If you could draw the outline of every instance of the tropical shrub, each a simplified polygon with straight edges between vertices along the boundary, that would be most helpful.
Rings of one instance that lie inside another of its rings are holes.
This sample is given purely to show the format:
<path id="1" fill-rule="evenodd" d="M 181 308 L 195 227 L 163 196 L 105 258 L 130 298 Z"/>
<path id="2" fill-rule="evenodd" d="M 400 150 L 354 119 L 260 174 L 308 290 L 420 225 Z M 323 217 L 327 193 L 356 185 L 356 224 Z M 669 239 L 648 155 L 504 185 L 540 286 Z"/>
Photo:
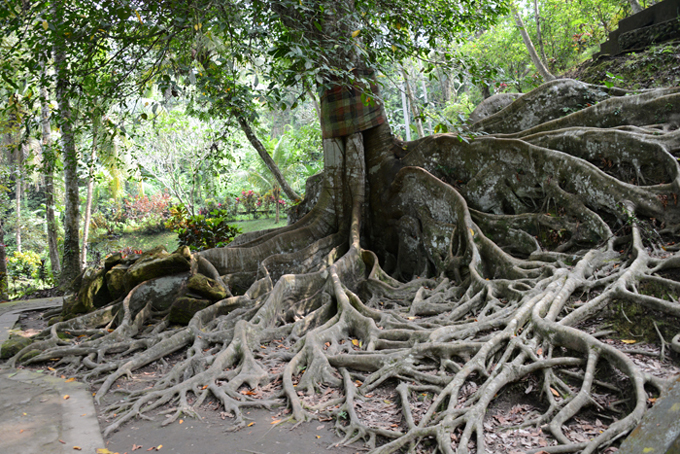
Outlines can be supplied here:
<path id="1" fill-rule="evenodd" d="M 42 265 L 41 257 L 35 252 L 28 250 L 29 251 L 21 252 L 15 251 L 12 256 L 8 260 L 8 272 L 11 276 L 18 277 L 24 277 L 30 279 L 37 278 Z"/>
<path id="2" fill-rule="evenodd" d="M 194 215 L 189 215 L 188 211 L 184 205 L 179 205 L 170 209 L 170 219 L 165 223 L 166 227 L 175 231 L 178 235 L 178 240 L 180 245 L 186 245 L 192 250 L 198 251 L 218 247 L 223 247 L 230 243 L 241 231 L 237 226 L 227 224 L 229 213 L 227 209 L 217 209 L 212 211 L 207 216 L 202 214 Z"/>
<path id="3" fill-rule="evenodd" d="M 243 190 L 240 197 L 236 197 L 236 202 L 245 210 L 246 214 L 252 214 L 256 211 L 258 207 L 257 203 L 259 198 L 255 192 L 251 190 L 247 191 Z"/>
<path id="4" fill-rule="evenodd" d="M 167 219 L 169 214 L 168 212 L 168 208 L 171 198 L 169 194 L 164 192 L 156 194 L 150 197 L 146 196 L 140 197 L 140 196 L 130 199 L 123 199 L 125 216 L 129 220 L 135 220 L 147 218 L 150 216 L 154 216 L 163 219 Z"/>

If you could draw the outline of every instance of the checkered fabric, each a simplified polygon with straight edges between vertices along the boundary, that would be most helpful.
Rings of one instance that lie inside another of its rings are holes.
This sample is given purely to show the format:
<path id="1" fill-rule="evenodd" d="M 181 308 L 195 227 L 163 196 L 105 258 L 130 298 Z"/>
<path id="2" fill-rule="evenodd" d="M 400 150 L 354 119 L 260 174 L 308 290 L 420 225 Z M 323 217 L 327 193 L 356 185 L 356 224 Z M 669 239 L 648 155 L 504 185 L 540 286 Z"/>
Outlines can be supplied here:
<path id="1" fill-rule="evenodd" d="M 372 103 L 365 105 L 361 98 L 362 89 L 358 87 L 336 86 L 326 91 L 321 98 L 321 126 L 323 139 L 343 137 L 381 125 L 386 121 L 385 115 L 381 105 L 377 100 L 378 88 L 372 84 L 371 91 L 374 95 Z"/>

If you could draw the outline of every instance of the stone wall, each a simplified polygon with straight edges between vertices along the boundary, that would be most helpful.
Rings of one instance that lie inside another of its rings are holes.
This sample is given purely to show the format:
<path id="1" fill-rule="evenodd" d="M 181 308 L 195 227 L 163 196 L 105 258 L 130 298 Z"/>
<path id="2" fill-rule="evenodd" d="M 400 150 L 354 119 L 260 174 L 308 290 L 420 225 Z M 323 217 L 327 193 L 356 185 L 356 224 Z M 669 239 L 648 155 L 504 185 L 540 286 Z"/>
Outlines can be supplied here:
<path id="1" fill-rule="evenodd" d="M 600 52 L 593 57 L 595 58 L 602 56 L 614 56 L 626 52 L 641 50 L 651 45 L 680 37 L 680 0 L 664 0 L 638 13 L 620 21 L 617 29 L 609 34 L 609 39 L 600 46 Z"/>

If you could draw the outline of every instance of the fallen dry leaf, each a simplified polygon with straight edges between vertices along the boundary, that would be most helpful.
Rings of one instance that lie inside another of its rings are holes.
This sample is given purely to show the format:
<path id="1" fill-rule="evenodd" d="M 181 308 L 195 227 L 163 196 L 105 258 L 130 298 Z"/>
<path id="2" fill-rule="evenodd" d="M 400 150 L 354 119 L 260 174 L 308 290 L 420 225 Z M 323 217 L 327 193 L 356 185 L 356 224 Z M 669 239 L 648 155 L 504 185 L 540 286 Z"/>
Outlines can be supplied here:
<path id="1" fill-rule="evenodd" d="M 51 367 L 47 367 L 47 369 L 51 371 L 55 371 L 55 369 Z"/>
<path id="2" fill-rule="evenodd" d="M 250 427 L 254 425 L 255 423 L 256 422 L 251 422 L 246 426 Z"/>
<path id="3" fill-rule="evenodd" d="M 144 446 L 142 445 L 137 445 L 133 443 L 132 451 L 134 451 L 142 448 Z"/>
<path id="4" fill-rule="evenodd" d="M 63 444 L 66 444 L 66 442 L 60 439 L 58 441 Z"/>
<path id="5" fill-rule="evenodd" d="M 628 339 L 624 339 L 620 341 L 626 344 L 634 344 L 638 341 L 634 340 Z"/>
<path id="6" fill-rule="evenodd" d="M 65 400 L 67 400 L 71 397 L 68 395 L 64 395 L 63 398 Z"/>
<path id="7" fill-rule="evenodd" d="M 281 419 L 278 419 L 271 422 L 272 426 L 273 425 L 278 423 L 281 422 Z"/>
<path id="8" fill-rule="evenodd" d="M 158 451 L 163 447 L 162 443 L 160 446 L 159 444 L 156 448 L 157 452 Z"/>
<path id="9" fill-rule="evenodd" d="M 75 378 L 73 377 L 70 378 L 66 380 L 67 384 L 68 382 L 72 382 L 75 381 Z"/>
<path id="10" fill-rule="evenodd" d="M 99 448 L 96 450 L 96 454 L 116 454 L 118 453 L 114 453 L 106 448 Z"/>
<path id="11" fill-rule="evenodd" d="M 24 431 L 24 429 L 22 429 L 18 432 L 21 433 L 25 432 Z"/>
<path id="12" fill-rule="evenodd" d="M 182 424 L 184 422 L 181 418 L 179 421 L 179 424 Z"/>
<path id="13" fill-rule="evenodd" d="M 80 451 L 83 449 L 79 446 L 73 446 L 73 450 L 77 450 Z"/>

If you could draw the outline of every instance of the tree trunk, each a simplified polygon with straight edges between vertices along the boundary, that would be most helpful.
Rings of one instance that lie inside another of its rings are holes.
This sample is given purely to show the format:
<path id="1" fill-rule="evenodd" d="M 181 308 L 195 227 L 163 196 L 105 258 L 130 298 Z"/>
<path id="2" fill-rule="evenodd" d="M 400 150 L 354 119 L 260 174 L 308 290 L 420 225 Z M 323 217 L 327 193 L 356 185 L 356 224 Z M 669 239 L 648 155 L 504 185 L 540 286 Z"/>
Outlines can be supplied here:
<path id="1" fill-rule="evenodd" d="M 50 116 L 50 109 L 47 89 L 41 86 L 41 96 L 43 100 L 41 106 L 42 145 L 43 163 L 43 170 L 45 178 L 46 217 L 48 244 L 49 254 L 52 274 L 55 279 L 60 275 L 60 261 L 59 257 L 57 236 L 58 232 L 55 216 L 54 183 L 54 167 L 56 159 L 56 154 L 52 146 Z"/>
<path id="2" fill-rule="evenodd" d="M 534 7 L 536 22 L 537 36 L 537 40 L 539 44 L 540 55 L 543 63 L 547 66 L 547 58 L 545 53 L 544 46 L 541 29 L 541 21 L 540 12 L 538 4 L 538 0 L 534 0 Z"/>
<path id="3" fill-rule="evenodd" d="M 15 181 L 16 185 L 15 196 L 16 194 L 15 206 L 16 222 L 15 233 L 15 237 L 17 252 L 22 252 L 21 219 L 21 203 L 23 188 L 23 165 L 25 146 L 26 145 L 17 143 L 16 146 L 15 162 L 16 176 Z"/>
<path id="4" fill-rule="evenodd" d="M 409 116 L 409 112 L 408 101 L 406 93 L 405 84 L 402 83 L 401 90 L 400 88 L 401 95 L 403 116 L 404 120 L 405 133 L 406 141 L 411 141 L 411 136 Z"/>
<path id="5" fill-rule="evenodd" d="M 409 80 L 409 76 L 405 68 L 402 67 L 402 74 L 404 78 L 404 85 L 409 102 L 412 114 L 415 121 L 416 127 L 420 138 L 425 137 L 425 133 L 420 115 L 420 109 L 419 109 Z"/>
<path id="6" fill-rule="evenodd" d="M 301 198 L 288 184 L 276 164 L 263 145 L 256 136 L 252 129 L 245 119 L 239 116 L 238 122 L 251 144 L 255 149 L 265 164 L 288 197 L 293 201 L 300 200 Z"/>
<path id="7" fill-rule="evenodd" d="M 481 87 L 482 95 L 483 99 L 486 99 L 490 97 L 491 95 L 491 93 L 489 85 L 483 82 Z"/>
<path id="8" fill-rule="evenodd" d="M 425 105 L 428 105 L 429 102 L 428 97 L 427 86 L 425 81 L 424 79 L 420 82 L 422 82 L 422 86 Z M 429 134 L 433 134 L 433 130 L 432 123 L 431 119 L 428 116 L 428 124 Z"/>
<path id="9" fill-rule="evenodd" d="M 451 81 L 447 74 L 438 66 L 436 67 L 437 75 L 437 79 L 440 85 L 442 93 L 442 104 L 445 105 L 451 100 L 452 94 L 451 85 Z"/>
<path id="10" fill-rule="evenodd" d="M 7 270 L 7 266 L 6 249 L 4 241 L 5 232 L 4 229 L 4 222 L 2 218 L 0 218 L 0 300 L 6 299 L 8 298 L 9 282 Z"/>
<path id="11" fill-rule="evenodd" d="M 64 229 L 64 240 L 62 262 L 62 271 L 60 277 L 60 287 L 66 287 L 81 271 L 81 266 L 79 240 L 79 223 L 80 217 L 77 166 L 78 168 L 78 160 L 72 123 L 72 116 L 69 98 L 69 83 L 64 51 L 55 48 L 55 66 L 57 79 L 56 88 L 56 98 L 58 105 L 58 124 L 61 132 L 64 166 L 65 196 Z"/>
<path id="12" fill-rule="evenodd" d="M 321 112 L 319 104 L 319 102 L 316 96 L 311 90 L 307 90 L 307 94 L 312 102 L 319 121 L 321 121 Z"/>
<path id="13" fill-rule="evenodd" d="M 96 157 L 96 153 L 98 128 L 98 118 L 93 118 L 92 135 L 92 146 L 88 172 L 87 195 L 84 217 L 81 259 L 82 266 L 84 269 L 87 265 L 87 260 L 88 240 L 91 217 L 92 203 L 94 184 L 94 162 Z"/>
<path id="14" fill-rule="evenodd" d="M 643 9 L 638 1 L 639 0 L 628 0 L 628 2 L 631 8 L 632 12 L 632 14 L 636 14 L 641 12 L 644 10 Z"/>
<path id="15" fill-rule="evenodd" d="M 519 30 L 528 52 L 533 63 L 539 73 L 546 82 L 549 81 L 555 80 L 555 76 L 550 73 L 539 57 L 528 33 L 521 17 L 514 5 L 511 8 L 514 19 Z"/>

